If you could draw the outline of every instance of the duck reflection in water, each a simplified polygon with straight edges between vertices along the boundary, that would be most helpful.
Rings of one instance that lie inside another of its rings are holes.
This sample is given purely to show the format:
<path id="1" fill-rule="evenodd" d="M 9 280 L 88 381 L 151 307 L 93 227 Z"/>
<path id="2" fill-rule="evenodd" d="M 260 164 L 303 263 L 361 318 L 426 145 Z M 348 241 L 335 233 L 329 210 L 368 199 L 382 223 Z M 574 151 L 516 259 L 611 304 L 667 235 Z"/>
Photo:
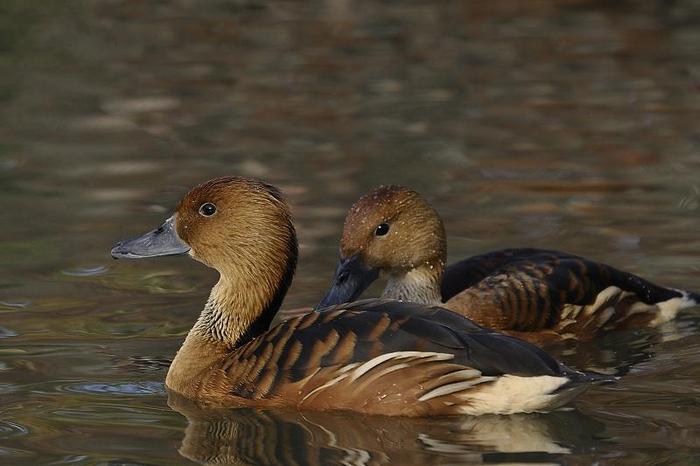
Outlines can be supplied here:
<path id="1" fill-rule="evenodd" d="M 602 438 L 604 425 L 576 410 L 562 410 L 551 413 L 503 416 L 489 415 L 474 417 L 419 418 L 368 416 L 350 412 L 330 412 L 241 408 L 228 409 L 206 408 L 171 391 L 168 400 L 170 407 L 186 417 L 188 422 L 179 452 L 185 458 L 204 465 L 403 465 L 507 463 L 534 462 L 538 464 L 559 464 L 562 456 L 575 452 L 579 453 L 589 451 L 606 443 Z"/>

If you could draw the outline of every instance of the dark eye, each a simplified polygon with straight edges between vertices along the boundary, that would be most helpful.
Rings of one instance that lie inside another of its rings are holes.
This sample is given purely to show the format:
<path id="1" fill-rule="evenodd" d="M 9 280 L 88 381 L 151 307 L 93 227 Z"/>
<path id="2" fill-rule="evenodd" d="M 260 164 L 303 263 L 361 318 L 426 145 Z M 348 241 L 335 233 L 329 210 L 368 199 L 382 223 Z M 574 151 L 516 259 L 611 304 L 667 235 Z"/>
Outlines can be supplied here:
<path id="1" fill-rule="evenodd" d="M 210 203 L 205 203 L 200 206 L 199 211 L 200 214 L 206 217 L 209 217 L 213 215 L 216 211 L 216 207 L 214 204 Z"/>
<path id="2" fill-rule="evenodd" d="M 387 234 L 389 230 L 389 226 L 387 223 L 383 223 L 379 225 L 378 225 L 375 231 L 375 235 L 378 236 L 382 236 Z"/>

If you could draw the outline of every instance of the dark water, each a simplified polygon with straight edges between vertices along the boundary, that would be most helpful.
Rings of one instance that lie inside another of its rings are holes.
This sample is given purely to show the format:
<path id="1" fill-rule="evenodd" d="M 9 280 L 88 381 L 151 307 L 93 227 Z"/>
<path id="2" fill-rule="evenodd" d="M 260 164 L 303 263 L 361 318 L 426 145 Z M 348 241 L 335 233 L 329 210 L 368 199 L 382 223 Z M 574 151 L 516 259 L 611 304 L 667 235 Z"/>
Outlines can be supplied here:
<path id="1" fill-rule="evenodd" d="M 562 249 L 600 259 L 670 286 L 700 289 L 700 184 L 700 1 L 681 1 L 359 1 L 263 2 L 254 0 L 145 2 L 133 0 L 49 2 L 2 1 L 0 13 L 0 465 L 331 464 L 340 465 L 514 463 L 561 464 L 696 464 L 700 462 L 700 312 L 693 309 L 659 330 L 612 335 L 588 347 L 560 354 L 577 366 L 628 374 L 615 386 L 592 389 L 569 411 L 540 415 L 409 421 L 326 414 L 240 410 L 204 413 L 166 395 L 162 384 L 169 362 L 201 306 L 215 275 L 184 257 L 133 263 L 112 261 L 107 254 L 114 241 L 159 225 L 189 186 L 223 173 L 261 176 L 282 187 L 293 204 L 301 242 L 301 264 L 284 308 L 312 305 L 319 299 L 332 271 L 344 210 L 363 192 L 381 183 L 408 183 L 428 196 L 446 220 L 451 259 L 504 246 L 535 246 Z"/>

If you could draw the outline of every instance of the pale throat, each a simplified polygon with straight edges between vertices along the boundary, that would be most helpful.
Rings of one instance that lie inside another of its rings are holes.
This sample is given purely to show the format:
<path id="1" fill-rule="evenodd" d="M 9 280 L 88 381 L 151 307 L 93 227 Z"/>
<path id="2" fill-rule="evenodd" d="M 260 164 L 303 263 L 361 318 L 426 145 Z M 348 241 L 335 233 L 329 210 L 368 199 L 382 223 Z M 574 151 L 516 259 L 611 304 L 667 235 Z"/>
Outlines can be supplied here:
<path id="1" fill-rule="evenodd" d="M 205 305 L 190 333 L 214 342 L 226 344 L 230 347 L 236 346 L 256 320 L 262 315 L 276 290 L 277 284 L 277 274 L 269 272 L 261 273 L 248 269 L 231 273 L 222 274 L 219 280 L 213 288 Z"/>
<path id="2" fill-rule="evenodd" d="M 437 305 L 442 304 L 440 283 L 442 276 L 442 269 L 436 265 L 426 264 L 423 266 L 411 269 L 404 273 L 392 274 L 388 274 L 388 281 L 381 297 L 386 298 L 431 305 Z"/>

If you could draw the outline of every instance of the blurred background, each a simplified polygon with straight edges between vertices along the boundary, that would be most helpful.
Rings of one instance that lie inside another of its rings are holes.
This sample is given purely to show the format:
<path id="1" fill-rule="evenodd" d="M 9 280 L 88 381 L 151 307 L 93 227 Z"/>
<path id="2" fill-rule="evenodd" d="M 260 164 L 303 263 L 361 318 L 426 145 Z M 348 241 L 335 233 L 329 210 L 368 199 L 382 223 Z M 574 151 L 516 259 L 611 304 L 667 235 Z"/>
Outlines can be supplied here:
<path id="1" fill-rule="evenodd" d="M 114 242 L 160 225 L 190 186 L 223 173 L 261 177 L 283 188 L 293 207 L 301 243 L 301 263 L 283 308 L 315 305 L 331 279 L 345 210 L 362 194 L 382 183 L 408 184 L 426 196 L 445 219 L 450 261 L 501 247 L 533 246 L 565 250 L 615 265 L 666 285 L 699 290 L 700 252 L 698 205 L 700 198 L 700 0 L 371 1 L 329 0 L 264 2 L 255 0 L 173 1 L 106 0 L 53 2 L 1 1 L 0 12 L 0 464 L 195 464 L 191 463 L 270 464 L 470 464 L 476 462 L 530 462 L 564 464 L 692 464 L 700 462 L 699 313 L 692 311 L 658 332 L 635 332 L 598 344 L 603 357 L 586 363 L 619 370 L 621 352 L 637 362 L 619 385 L 591 390 L 572 413 L 511 419 L 480 430 L 468 423 L 394 424 L 407 444 L 366 445 L 359 431 L 341 450 L 302 421 L 249 412 L 232 420 L 206 419 L 193 449 L 180 446 L 198 423 L 170 409 L 162 382 L 169 363 L 215 280 L 215 273 L 181 257 L 133 263 L 111 261 L 108 252 Z M 222 422 L 243 422 L 228 429 L 251 434 L 214 441 L 205 433 Z M 290 429 L 305 441 L 278 440 L 248 451 L 248 443 Z M 350 428 L 336 420 L 313 421 L 333 432 Z M 515 448 L 514 432 L 542 434 Z M 351 463 L 344 453 L 369 450 L 367 461 Z M 244 457 L 221 456 L 220 444 Z M 382 424 L 366 428 L 372 433 L 388 431 Z M 292 455 L 257 455 L 270 449 Z"/>

